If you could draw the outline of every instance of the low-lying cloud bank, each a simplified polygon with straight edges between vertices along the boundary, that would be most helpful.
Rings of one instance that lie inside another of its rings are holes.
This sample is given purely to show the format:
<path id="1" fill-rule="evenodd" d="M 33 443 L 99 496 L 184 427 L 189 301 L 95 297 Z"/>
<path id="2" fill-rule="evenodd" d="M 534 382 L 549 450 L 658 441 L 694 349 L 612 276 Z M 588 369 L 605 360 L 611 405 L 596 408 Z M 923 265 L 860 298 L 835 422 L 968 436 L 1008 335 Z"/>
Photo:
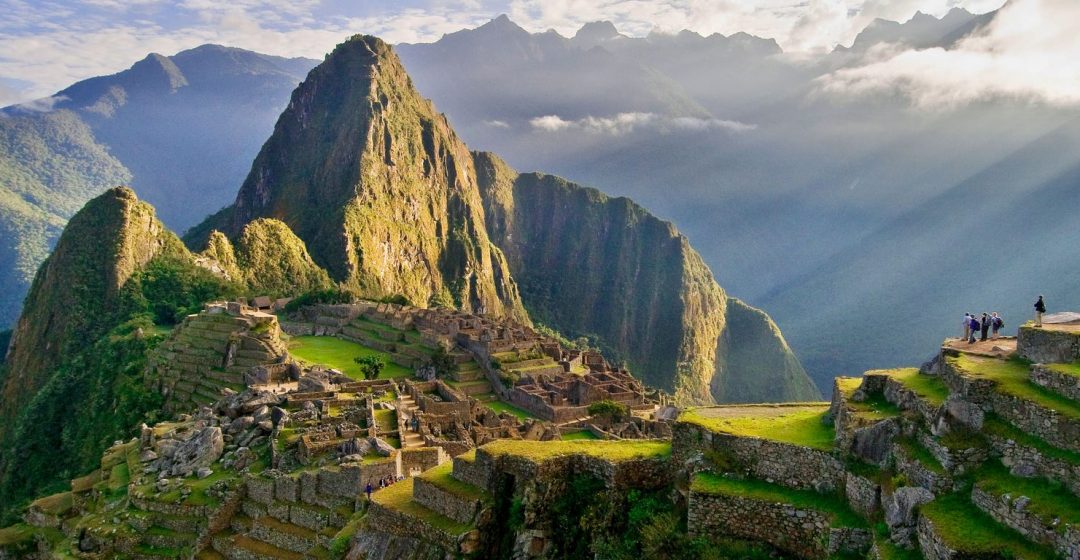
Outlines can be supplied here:
<path id="1" fill-rule="evenodd" d="M 656 130 L 660 132 L 687 131 L 722 130 L 733 132 L 743 132 L 755 129 L 757 125 L 722 119 L 691 117 L 674 117 L 645 112 L 626 112 L 606 117 L 587 116 L 579 119 L 568 120 L 556 115 L 546 115 L 530 119 L 529 124 L 535 130 L 548 132 L 577 131 L 595 134 L 622 135 L 640 129 Z"/>
<path id="2" fill-rule="evenodd" d="M 901 94 L 909 98 L 914 106 L 924 109 L 949 109 L 976 102 L 993 101 L 1013 101 L 1061 106 L 1080 106 L 1080 35 L 1075 27 L 1080 20 L 1080 3 L 1075 0 L 1013 0 L 1004 6 L 989 25 L 949 49 L 900 50 L 880 48 L 870 53 L 868 63 L 856 67 L 842 69 L 818 78 L 820 92 L 827 95 L 854 96 Z"/>

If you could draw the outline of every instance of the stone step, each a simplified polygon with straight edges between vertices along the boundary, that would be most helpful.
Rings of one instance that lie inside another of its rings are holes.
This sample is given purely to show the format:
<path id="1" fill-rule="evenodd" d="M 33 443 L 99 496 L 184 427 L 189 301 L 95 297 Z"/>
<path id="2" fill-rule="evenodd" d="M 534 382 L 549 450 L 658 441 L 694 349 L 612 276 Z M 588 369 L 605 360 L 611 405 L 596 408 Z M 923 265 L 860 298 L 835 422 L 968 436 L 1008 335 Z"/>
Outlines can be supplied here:
<path id="1" fill-rule="evenodd" d="M 279 548 L 265 542 L 243 535 L 215 537 L 213 541 L 213 548 L 230 560 L 304 560 L 304 555 L 296 552 Z"/>
<path id="2" fill-rule="evenodd" d="M 1080 553 L 1080 517 L 1075 507 L 1070 507 L 1068 497 L 1063 501 L 1056 491 L 1044 485 L 1045 481 L 1022 479 L 1009 475 L 1001 465 L 989 465 L 982 472 L 984 477 L 976 481 L 971 492 L 971 500 L 974 505 L 999 523 L 1011 528 L 1034 542 L 1053 548 L 1064 557 L 1068 558 Z M 1035 511 L 1044 512 L 1040 516 Z"/>
<path id="3" fill-rule="evenodd" d="M 318 536 L 316 532 L 293 524 L 284 522 L 270 516 L 265 516 L 255 520 L 248 536 L 254 539 L 268 544 L 274 547 L 303 554 L 315 547 L 318 543 Z"/>
<path id="4" fill-rule="evenodd" d="M 484 378 L 484 372 L 480 368 L 467 371 L 457 371 L 452 374 L 452 376 L 456 381 L 463 382 L 476 381 Z"/>
<path id="5" fill-rule="evenodd" d="M 460 383 L 456 383 L 450 384 L 454 389 L 468 396 L 491 393 L 492 389 L 490 382 L 485 380 L 483 381 L 476 381 Z"/>
<path id="6" fill-rule="evenodd" d="M 183 533 L 198 533 L 202 528 L 206 526 L 206 519 L 197 517 L 170 514 L 160 513 L 151 514 L 154 525 L 170 530 Z"/>
<path id="7" fill-rule="evenodd" d="M 367 521 L 371 526 L 383 528 L 397 535 L 425 540 L 444 548 L 451 556 L 456 556 L 466 550 L 475 550 L 479 536 L 475 526 L 458 522 L 424 506 L 412 499 L 414 477 L 407 479 L 375 493 L 368 508 Z"/>
<path id="8" fill-rule="evenodd" d="M 181 548 L 190 547 L 194 545 L 197 539 L 197 533 L 179 532 L 157 526 L 149 528 L 140 535 L 141 542 L 152 547 L 161 548 Z"/>

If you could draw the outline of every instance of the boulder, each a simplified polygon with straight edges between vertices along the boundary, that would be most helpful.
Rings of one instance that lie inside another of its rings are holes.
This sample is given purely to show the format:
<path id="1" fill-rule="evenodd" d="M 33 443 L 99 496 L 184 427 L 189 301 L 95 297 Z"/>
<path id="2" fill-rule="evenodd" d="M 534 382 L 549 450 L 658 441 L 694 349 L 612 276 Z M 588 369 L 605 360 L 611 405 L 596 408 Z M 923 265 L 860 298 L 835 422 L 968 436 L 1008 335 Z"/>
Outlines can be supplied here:
<path id="1" fill-rule="evenodd" d="M 377 437 L 372 437 L 369 441 L 372 448 L 377 454 L 384 457 L 388 457 L 392 455 L 395 449 L 383 440 Z"/>
<path id="2" fill-rule="evenodd" d="M 921 487 L 900 487 L 895 490 L 891 496 L 887 496 L 883 501 L 885 512 L 885 520 L 889 527 L 909 527 L 914 526 L 916 522 L 914 508 L 934 500 L 933 492 Z"/>
<path id="3" fill-rule="evenodd" d="M 263 405 L 253 413 L 254 420 L 257 424 L 270 419 L 271 411 L 270 407 Z"/>
<path id="4" fill-rule="evenodd" d="M 281 404 L 283 397 L 270 392 L 259 392 L 245 400 L 240 407 L 240 411 L 245 414 L 250 414 L 257 410 L 263 406 L 277 406 Z"/>
<path id="5" fill-rule="evenodd" d="M 893 419 L 889 419 L 855 430 L 851 446 L 851 450 L 854 455 L 868 462 L 880 465 L 885 463 L 890 457 L 893 439 L 901 431 L 898 422 Z"/>
<path id="6" fill-rule="evenodd" d="M 354 455 L 363 456 L 371 452 L 372 446 L 366 439 L 353 438 L 340 445 L 339 450 L 340 454 L 346 456 Z"/>
<path id="7" fill-rule="evenodd" d="M 197 470 L 197 477 L 200 479 L 204 479 L 212 475 L 213 471 L 208 467 L 204 467 Z"/>
<path id="8" fill-rule="evenodd" d="M 302 393 L 307 392 L 323 392 L 332 390 L 334 385 L 328 372 L 320 370 L 312 370 L 298 380 L 298 391 Z"/>
<path id="9" fill-rule="evenodd" d="M 177 447 L 170 458 L 171 467 L 170 471 L 173 476 L 189 476 L 202 467 L 208 467 L 220 458 L 224 450 L 224 444 L 223 435 L 220 427 L 205 427 L 188 440 Z"/>
<path id="10" fill-rule="evenodd" d="M 282 408 L 278 407 L 273 407 L 271 410 L 271 414 L 270 418 L 274 426 L 278 426 L 287 421 L 289 417 L 289 413 Z"/>

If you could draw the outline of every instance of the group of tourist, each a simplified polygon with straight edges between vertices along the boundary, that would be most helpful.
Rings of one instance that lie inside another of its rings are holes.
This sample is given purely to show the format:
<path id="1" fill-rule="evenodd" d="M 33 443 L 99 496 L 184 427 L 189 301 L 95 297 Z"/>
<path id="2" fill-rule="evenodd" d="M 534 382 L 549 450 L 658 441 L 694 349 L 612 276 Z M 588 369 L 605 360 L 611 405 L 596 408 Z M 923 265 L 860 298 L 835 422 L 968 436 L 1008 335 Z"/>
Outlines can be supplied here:
<path id="1" fill-rule="evenodd" d="M 405 480 L 405 476 L 401 475 L 396 476 L 392 475 L 387 475 L 387 476 L 380 478 L 378 482 L 378 488 L 381 489 L 385 488 L 394 484 Z M 365 488 L 365 492 L 369 501 L 375 488 L 371 482 L 368 482 Z"/>
<path id="2" fill-rule="evenodd" d="M 962 325 L 964 330 L 963 340 L 967 340 L 968 344 L 974 344 L 976 340 L 976 334 L 980 335 L 978 340 L 983 341 L 990 339 L 997 339 L 1000 331 L 1004 326 L 1004 321 L 998 312 L 987 313 L 983 312 L 980 317 L 972 313 L 965 313 Z M 1035 315 L 1034 327 L 1042 327 L 1043 316 L 1046 312 L 1046 307 L 1043 295 L 1039 295 L 1034 305 Z"/>
<path id="3" fill-rule="evenodd" d="M 999 332 L 1004 326 L 1004 321 L 998 312 L 987 313 L 983 312 L 980 317 L 972 313 L 965 313 L 963 321 L 964 335 L 962 339 L 973 345 L 976 341 L 976 335 L 980 334 L 979 341 L 985 341 L 991 339 L 996 340 L 999 336 Z"/>

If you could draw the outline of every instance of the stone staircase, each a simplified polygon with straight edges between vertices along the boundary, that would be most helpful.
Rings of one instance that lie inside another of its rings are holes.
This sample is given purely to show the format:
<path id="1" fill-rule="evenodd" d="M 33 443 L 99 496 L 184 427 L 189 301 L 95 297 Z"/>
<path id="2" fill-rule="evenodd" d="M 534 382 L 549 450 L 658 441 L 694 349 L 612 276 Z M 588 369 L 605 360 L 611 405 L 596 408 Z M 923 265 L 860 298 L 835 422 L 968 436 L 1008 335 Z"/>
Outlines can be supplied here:
<path id="1" fill-rule="evenodd" d="M 424 446 L 424 441 L 421 435 L 411 430 L 404 416 L 412 417 L 418 409 L 415 400 L 406 392 L 399 394 L 398 405 L 399 409 L 398 418 L 400 440 L 402 449 L 420 447 Z M 403 416 L 402 412 L 406 412 Z"/>

